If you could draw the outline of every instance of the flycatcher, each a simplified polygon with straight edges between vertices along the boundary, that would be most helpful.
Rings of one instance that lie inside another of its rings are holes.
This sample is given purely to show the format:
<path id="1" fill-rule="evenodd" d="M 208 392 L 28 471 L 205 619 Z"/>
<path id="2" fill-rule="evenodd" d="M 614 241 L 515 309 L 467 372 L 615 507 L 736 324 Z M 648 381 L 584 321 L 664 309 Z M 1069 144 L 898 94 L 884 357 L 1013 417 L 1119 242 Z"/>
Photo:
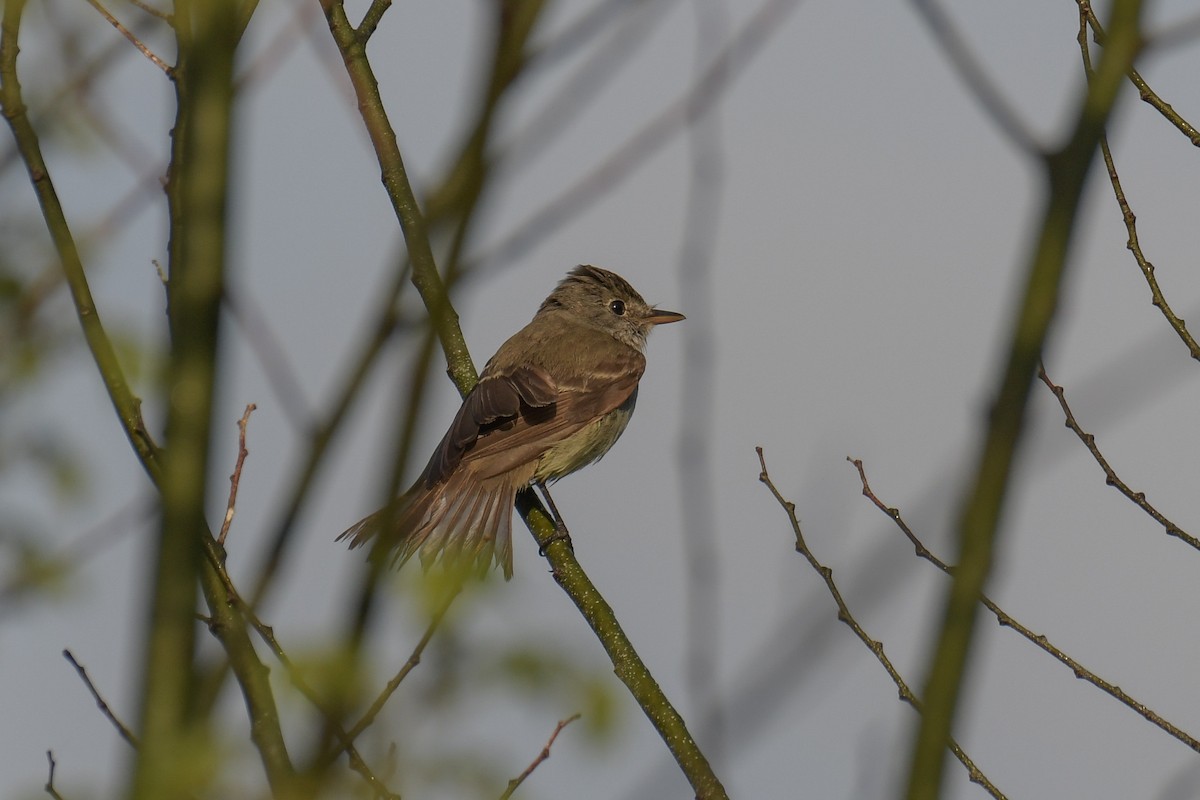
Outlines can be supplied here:
<path id="1" fill-rule="evenodd" d="M 509 579 L 512 574 L 512 512 L 517 492 L 533 483 L 541 487 L 602 458 L 622 434 L 634 409 L 639 381 L 644 371 L 646 338 L 653 326 L 684 320 L 684 315 L 651 307 L 620 275 L 592 266 L 579 266 L 570 271 L 540 307 L 531 322 L 505 342 L 487 364 L 419 478 L 394 504 L 361 520 L 337 538 L 349 540 L 352 549 L 374 540 L 373 557 L 387 557 L 398 567 L 418 552 L 425 568 L 437 560 L 485 568 L 494 558 Z M 392 521 L 386 530 L 380 530 L 385 519 Z"/>

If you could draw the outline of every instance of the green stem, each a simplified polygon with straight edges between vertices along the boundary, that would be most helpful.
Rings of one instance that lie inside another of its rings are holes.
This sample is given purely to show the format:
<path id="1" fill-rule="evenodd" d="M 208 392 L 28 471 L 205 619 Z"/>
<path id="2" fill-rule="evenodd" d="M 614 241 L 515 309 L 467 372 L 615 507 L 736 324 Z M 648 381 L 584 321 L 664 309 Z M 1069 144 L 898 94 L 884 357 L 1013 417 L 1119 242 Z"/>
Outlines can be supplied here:
<path id="1" fill-rule="evenodd" d="M 435 265 L 424 221 L 406 175 L 394 132 L 387 117 L 363 43 L 347 18 L 341 0 L 321 0 L 330 29 L 342 56 L 358 99 L 358 104 L 382 168 L 383 180 L 403 231 L 413 265 L 413 281 L 431 315 L 448 362 L 451 377 L 464 395 L 478 380 L 455 314 Z M 726 798 L 726 792 L 679 716 L 625 635 L 612 610 L 564 543 L 555 541 L 546 551 L 558 583 L 581 611 L 613 662 L 615 673 L 629 689 L 675 757 L 699 798 Z M 549 516 L 531 490 L 518 495 L 517 509 L 540 544 L 555 533 Z M 497 86 L 506 86 L 520 61 L 515 59 L 510 70 L 498 70 Z M 508 13 L 519 13 L 520 3 L 504 7 Z"/>
<path id="2" fill-rule="evenodd" d="M 684 721 L 643 662 L 621 627 L 613 610 L 583 570 L 570 547 L 563 541 L 555 539 L 556 531 L 550 516 L 541 506 L 532 490 L 525 490 L 518 495 L 517 508 L 552 567 L 553 577 L 578 608 L 602 644 L 613 665 L 615 674 L 628 688 L 667 746 L 695 792 L 695 796 L 703 800 L 727 799 L 726 791 L 688 730 Z"/>
<path id="3" fill-rule="evenodd" d="M 133 798 L 186 797 L 204 785 L 196 770 L 196 746 L 208 741 L 203 718 L 193 707 L 197 680 L 194 661 L 196 589 L 202 566 L 202 540 L 207 534 L 204 515 L 212 408 L 215 389 L 219 307 L 226 251 L 225 227 L 236 3 L 219 1 L 210 6 L 193 5 L 192 0 L 177 0 L 173 19 L 178 41 L 179 62 L 174 70 L 177 107 L 167 191 L 170 220 L 168 304 L 170 355 L 167 384 L 166 448 L 162 458 L 162 523 L 154 557 L 155 568 L 143 676 L 141 729 L 144 743 L 134 768 Z"/>
<path id="4" fill-rule="evenodd" d="M 141 415 L 140 401 L 131 391 L 97 311 L 78 250 L 40 148 L 39 140 L 23 101 L 16 67 L 19 27 L 26 0 L 6 0 L 0 37 L 0 107 L 12 131 L 40 205 L 44 221 L 62 265 L 85 339 L 103 380 L 108 394 L 125 432 L 151 478 L 158 480 L 157 449 L 146 431 Z"/>
<path id="5" fill-rule="evenodd" d="M 1014 323 L 1006 366 L 995 396 L 981 452 L 958 524 L 960 552 L 946 603 L 941 629 L 923 694 L 926 703 L 913 753 L 907 796 L 913 800 L 933 800 L 939 796 L 945 755 L 959 698 L 983 588 L 991 567 L 996 537 L 1030 390 L 1057 305 L 1083 189 L 1119 88 L 1141 44 L 1138 23 L 1141 0 L 1115 0 L 1110 36 L 1105 45 L 1103 59 L 1088 87 L 1069 142 L 1062 149 L 1046 158 L 1047 198 L 1041 226 L 1029 263 L 1023 300 Z"/>
<path id="6" fill-rule="evenodd" d="M 458 323 L 458 317 L 450 303 L 445 286 L 437 270 L 424 217 L 412 189 L 393 129 L 384 109 L 376 78 L 366 55 L 365 44 L 347 18 L 343 3 L 338 0 L 320 0 L 330 30 L 342 56 L 358 101 L 358 105 L 381 168 L 381 179 L 394 208 L 413 267 L 412 280 L 432 318 L 445 354 L 452 379 L 460 388 L 473 386 L 478 377 Z"/>

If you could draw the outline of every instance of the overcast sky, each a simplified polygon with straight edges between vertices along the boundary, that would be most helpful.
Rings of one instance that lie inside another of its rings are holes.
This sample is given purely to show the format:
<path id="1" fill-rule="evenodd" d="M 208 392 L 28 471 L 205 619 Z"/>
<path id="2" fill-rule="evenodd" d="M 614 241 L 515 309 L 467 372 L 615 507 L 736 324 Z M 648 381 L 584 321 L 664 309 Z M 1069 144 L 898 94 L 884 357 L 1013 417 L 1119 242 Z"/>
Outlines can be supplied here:
<path id="1" fill-rule="evenodd" d="M 470 253 L 481 265 L 454 298 L 477 366 L 524 323 L 571 265 L 591 262 L 622 274 L 650 301 L 689 317 L 652 335 L 635 418 L 610 456 L 554 488 L 578 557 L 737 798 L 885 798 L 899 793 L 916 716 L 868 651 L 837 621 L 830 594 L 794 549 L 787 517 L 758 480 L 757 444 L 855 615 L 917 689 L 947 583 L 866 500 L 846 455 L 863 459 L 874 489 L 947 561 L 955 555 L 949 531 L 980 432 L 1042 198 L 1041 167 L 1000 132 L 907 2 L 694 3 L 638 2 L 598 39 L 624 48 L 580 113 L 543 140 L 528 133 L 598 46 L 578 50 L 521 86 L 501 117 L 499 141 L 520 144 L 489 197 Z M 257 402 L 230 552 L 235 578 L 253 575 L 302 451 L 292 414 L 328 405 L 394 265 L 399 233 L 348 85 L 316 4 L 262 0 L 241 63 L 256 64 L 239 104 L 230 286 L 280 344 L 294 385 L 282 388 L 242 327 L 225 327 L 229 371 L 220 387 L 212 507 L 218 520 L 244 405 Z M 59 789 L 74 799 L 117 795 L 129 754 L 60 653 L 69 647 L 126 721 L 136 720 L 145 555 L 155 524 L 139 507 L 152 492 L 115 420 L 61 287 L 38 313 L 42 323 L 76 337 L 29 394 L 4 399 L 4 426 L 71 447 L 84 483 L 65 498 L 43 473 L 7 466 L 0 474 L 1 525 L 34 534 L 54 552 L 123 512 L 60 589 L 0 615 L 0 795 L 40 797 L 48 748 L 56 753 Z M 1036 384 L 989 592 L 1008 612 L 1192 735 L 1200 735 L 1195 598 L 1200 557 L 1109 487 L 1044 386 Z M 516 528 L 514 580 L 491 582 L 460 614 L 391 716 L 413 763 L 477 751 L 500 780 L 478 796 L 494 796 L 536 756 L 557 720 L 587 708 L 590 680 L 609 692 L 616 721 L 597 739 L 597 713 L 568 729 L 522 791 L 525 798 L 683 798 L 691 791 L 522 528 Z M 1197 534 L 1197 371 L 1186 350 L 1153 306 L 1104 174 L 1093 172 L 1045 365 L 1118 474 L 1181 527 Z M 1010 632 L 984 619 L 956 735 L 982 771 L 1009 797 L 1200 798 L 1196 755 Z M 363 562 L 332 539 L 379 504 L 410 346 L 392 347 L 314 489 L 285 576 L 262 611 L 295 656 L 317 658 L 343 624 Z M 480 3 L 407 0 L 389 10 L 368 50 L 412 177 L 420 188 L 438 177 L 477 98 L 487 18 Z M 1179 316 L 1199 319 L 1200 163 L 1195 148 L 1126 86 L 1112 128 L 1113 149 L 1147 255 Z M 1052 147 L 1066 128 L 1082 86 L 1075 2 L 1015 0 L 952 9 L 966 42 L 1034 137 Z M 97 80 L 94 99 L 133 150 L 125 161 L 86 129 L 84 114 L 49 146 L 50 167 L 77 232 L 88 229 L 167 155 L 172 93 L 161 71 L 132 51 Z M 687 93 L 719 48 L 696 48 L 696 9 L 717 8 L 718 33 L 728 42 L 763 5 L 776 9 L 766 36 L 739 60 L 696 140 L 680 131 L 592 203 L 515 255 L 496 248 Z M 165 205 L 154 196 L 85 256 L 100 312 L 116 337 L 150 350 L 162 344 L 164 298 L 152 261 L 165 261 Z M 1138 63 L 1150 85 L 1192 124 L 1200 124 L 1200 46 L 1194 36 Z M 18 241 L 41 224 L 25 173 L 6 160 L 0 178 L 0 259 L 35 259 L 39 245 Z M 497 647 L 550 647 L 589 680 L 520 690 L 486 668 Z M 387 596 L 376 664 L 380 682 L 406 658 L 422 628 L 407 569 Z M 52 94 L 63 71 L 43 3 L 30 4 L 20 65 L 32 106 Z M 117 34 L 85 5 L 54 1 L 52 19 L 79 32 L 85 54 L 110 46 Z M 475 684 L 451 712 L 421 714 L 441 663 Z M 439 367 L 418 462 L 441 436 L 458 403 Z M 716 537 L 716 577 L 688 590 L 688 537 Z M 547 43 L 596 3 L 561 3 L 536 39 Z M 1151 3 L 1149 31 L 1196 17 L 1188 1 Z M 706 258 L 684 257 L 689 193 L 711 200 L 693 235 Z M 950 762 L 946 797 L 985 796 Z M 297 23 L 310 32 L 276 58 L 255 59 Z M 680 457 L 685 424 L 707 444 L 707 462 Z M 704 431 L 682 393 L 699 386 L 712 406 Z M 694 184 L 690 148 L 699 145 L 719 169 Z M 413 783 L 417 797 L 462 797 L 462 785 Z M 714 667 L 710 694 L 695 693 L 695 652 Z M 711 616 L 699 645 L 689 637 L 688 607 Z M 279 679 L 285 714 L 300 723 L 308 712 Z M 161 421 L 148 376 L 140 377 L 151 419 Z M 245 717 L 231 692 L 230 719 Z M 168 36 L 148 36 L 166 54 Z"/>

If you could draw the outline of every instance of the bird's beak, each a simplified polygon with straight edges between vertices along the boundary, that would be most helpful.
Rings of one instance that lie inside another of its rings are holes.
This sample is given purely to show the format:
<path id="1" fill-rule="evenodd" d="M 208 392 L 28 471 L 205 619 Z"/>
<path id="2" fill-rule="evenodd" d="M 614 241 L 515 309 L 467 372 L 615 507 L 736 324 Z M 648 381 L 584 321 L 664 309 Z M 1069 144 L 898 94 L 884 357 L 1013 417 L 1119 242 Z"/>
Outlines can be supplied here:
<path id="1" fill-rule="evenodd" d="M 684 315 L 676 312 L 658 309 L 651 309 L 649 313 L 643 320 L 650 325 L 656 325 L 677 322 L 685 319 Z"/>

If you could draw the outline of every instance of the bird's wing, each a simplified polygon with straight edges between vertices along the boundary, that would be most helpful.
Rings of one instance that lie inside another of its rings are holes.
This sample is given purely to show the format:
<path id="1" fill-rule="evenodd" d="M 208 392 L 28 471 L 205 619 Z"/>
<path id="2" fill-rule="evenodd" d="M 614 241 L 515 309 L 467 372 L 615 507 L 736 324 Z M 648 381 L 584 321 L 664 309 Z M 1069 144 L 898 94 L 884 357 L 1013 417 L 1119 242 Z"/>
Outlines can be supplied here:
<path id="1" fill-rule="evenodd" d="M 625 403 L 636 388 L 645 367 L 645 357 L 633 348 L 624 349 L 586 370 L 565 370 L 585 373 L 555 380 L 544 367 L 525 364 L 513 370 L 485 375 L 468 395 L 422 476 L 429 487 L 445 479 L 460 463 L 469 464 L 481 479 L 499 475 L 523 464 L 532 463 L 548 449 Z"/>
<path id="2" fill-rule="evenodd" d="M 450 427 L 431 458 L 424 475 L 427 484 L 431 486 L 445 479 L 461 461 L 464 454 L 489 427 L 513 418 L 519 415 L 523 405 L 530 408 L 541 408 L 553 403 L 558 395 L 554 381 L 544 369 L 530 365 L 522 365 L 506 373 L 484 374 L 464 400 Z"/>

